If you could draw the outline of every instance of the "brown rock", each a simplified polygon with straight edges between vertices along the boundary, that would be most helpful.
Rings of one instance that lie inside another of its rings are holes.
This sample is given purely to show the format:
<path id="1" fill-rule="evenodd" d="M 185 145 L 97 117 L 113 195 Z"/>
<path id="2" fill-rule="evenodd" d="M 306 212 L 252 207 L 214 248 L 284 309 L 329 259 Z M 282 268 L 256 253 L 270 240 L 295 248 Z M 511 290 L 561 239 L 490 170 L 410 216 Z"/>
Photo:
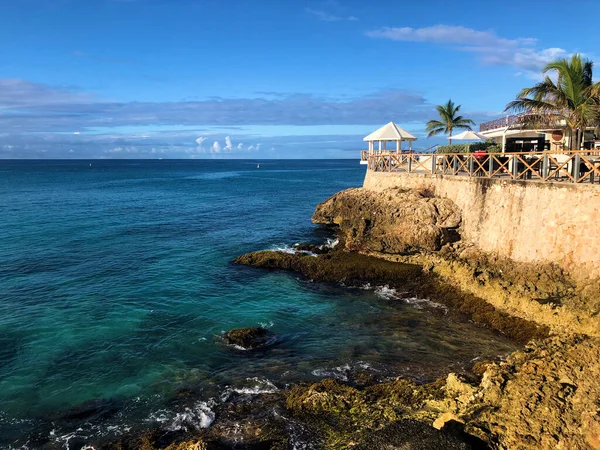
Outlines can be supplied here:
<path id="1" fill-rule="evenodd" d="M 235 345 L 247 349 L 254 349 L 266 346 L 273 340 L 273 334 L 266 329 L 261 327 L 250 327 L 248 328 L 233 329 L 223 334 L 223 340 L 229 345 Z"/>
<path id="2" fill-rule="evenodd" d="M 459 239 L 458 231 L 461 221 L 459 208 L 449 199 L 435 198 L 425 192 L 414 190 L 404 190 L 393 188 L 377 193 L 363 189 L 349 189 L 338 193 L 324 202 L 318 205 L 312 219 L 316 223 L 331 225 L 338 225 L 348 249 L 369 252 L 369 251 L 396 254 L 406 254 L 421 250 L 434 251 L 438 250 L 445 244 Z"/>
<path id="3" fill-rule="evenodd" d="M 532 343 L 525 350 L 511 354 L 504 364 L 490 364 L 479 387 L 475 391 L 471 401 L 458 406 L 458 415 L 473 429 L 484 430 L 494 447 L 510 449 L 529 448 L 552 449 L 558 448 L 571 449 L 600 448 L 600 356 L 600 339 L 580 336 L 556 336 L 545 340 Z"/>

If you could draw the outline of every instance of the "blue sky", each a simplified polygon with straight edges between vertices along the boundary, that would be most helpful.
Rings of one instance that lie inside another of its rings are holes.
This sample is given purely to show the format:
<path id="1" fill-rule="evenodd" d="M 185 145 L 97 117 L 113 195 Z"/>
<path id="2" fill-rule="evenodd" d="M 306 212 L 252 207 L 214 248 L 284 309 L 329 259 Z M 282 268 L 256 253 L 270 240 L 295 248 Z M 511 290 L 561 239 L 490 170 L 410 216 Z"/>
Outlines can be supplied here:
<path id="1" fill-rule="evenodd" d="M 426 2 L 339 0 L 0 0 L 0 55 L 3 62 L 0 74 L 0 158 L 358 158 L 363 136 L 393 119 L 418 137 L 415 148 L 428 148 L 446 138 L 426 139 L 425 122 L 435 117 L 434 106 L 451 98 L 462 106 L 461 112 L 478 123 L 498 117 L 519 89 L 538 80 L 540 70 L 549 60 L 579 52 L 594 60 L 600 39 L 593 22 L 600 12 L 597 0 L 556 1 L 552 0 L 455 1 L 433 0 Z"/>

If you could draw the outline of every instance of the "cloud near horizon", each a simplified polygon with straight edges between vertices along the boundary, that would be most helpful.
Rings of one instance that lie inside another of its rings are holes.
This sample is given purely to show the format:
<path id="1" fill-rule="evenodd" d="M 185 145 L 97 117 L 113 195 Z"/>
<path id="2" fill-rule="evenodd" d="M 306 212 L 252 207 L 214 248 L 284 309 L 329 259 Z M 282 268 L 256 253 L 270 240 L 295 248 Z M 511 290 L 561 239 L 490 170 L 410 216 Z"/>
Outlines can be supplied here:
<path id="1" fill-rule="evenodd" d="M 107 128 L 123 126 L 184 125 L 236 126 L 243 125 L 349 125 L 380 124 L 392 119 L 398 122 L 427 119 L 434 109 L 422 94 L 398 90 L 384 90 L 352 99 L 329 98 L 300 93 L 287 94 L 272 98 L 265 97 L 247 98 L 214 98 L 202 100 L 166 102 L 127 102 L 103 101 L 97 96 L 66 88 L 57 88 L 24 80 L 0 79 L 0 132 L 38 132 L 42 131 L 65 132 L 84 131 L 91 128 Z"/>
<path id="2" fill-rule="evenodd" d="M 329 157 L 338 157 L 351 148 L 358 152 L 362 144 L 362 135 L 338 137 L 339 142 L 334 142 L 328 137 L 326 129 L 337 125 L 377 127 L 391 120 L 401 123 L 415 123 L 416 129 L 435 114 L 435 108 L 422 94 L 398 90 L 384 90 L 353 98 L 320 97 L 307 94 L 284 94 L 250 98 L 214 98 L 202 100 L 171 102 L 124 102 L 106 101 L 96 95 L 82 92 L 74 88 L 55 87 L 23 80 L 0 79 L 0 158 L 33 158 L 174 157 L 273 157 L 275 148 L 277 157 L 293 157 L 299 150 Z M 247 134 L 242 127 L 267 126 L 274 129 L 292 126 L 323 127 L 322 135 L 314 136 L 309 140 L 298 136 L 270 136 L 268 131 L 258 134 Z M 493 113 L 477 113 L 471 118 L 486 120 L 496 117 Z M 156 128 L 168 131 L 148 131 Z M 346 144 L 351 138 L 353 145 Z"/>
<path id="3" fill-rule="evenodd" d="M 432 26 L 420 28 L 402 27 L 398 28 L 390 27 L 384 27 L 366 32 L 367 37 L 399 41 L 428 43 L 453 46 L 456 50 L 474 53 L 478 54 L 478 59 L 485 64 L 510 66 L 520 70 L 528 72 L 528 76 L 538 75 L 542 68 L 554 59 L 568 55 L 566 50 L 559 48 L 536 49 L 537 40 L 533 38 L 519 38 L 511 39 L 500 37 L 492 31 L 486 30 L 477 30 L 465 27 L 439 24 Z"/>

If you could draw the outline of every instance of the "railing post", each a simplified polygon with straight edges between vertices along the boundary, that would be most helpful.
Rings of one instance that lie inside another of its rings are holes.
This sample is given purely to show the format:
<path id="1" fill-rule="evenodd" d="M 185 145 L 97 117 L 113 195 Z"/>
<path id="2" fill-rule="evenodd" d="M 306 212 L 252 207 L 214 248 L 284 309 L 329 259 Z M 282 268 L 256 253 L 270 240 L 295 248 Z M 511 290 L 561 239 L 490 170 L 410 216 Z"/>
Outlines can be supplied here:
<path id="1" fill-rule="evenodd" d="M 458 156 L 454 155 L 453 158 L 453 175 L 456 175 L 458 171 Z"/>
<path id="2" fill-rule="evenodd" d="M 469 161 L 469 174 L 471 178 L 474 174 L 474 158 L 471 153 L 468 155 Z"/>
<path id="3" fill-rule="evenodd" d="M 546 181 L 547 178 L 549 173 L 549 158 L 547 154 L 544 154 L 543 158 L 542 167 L 542 176 L 544 181 Z"/>
<path id="4" fill-rule="evenodd" d="M 431 159 L 432 162 L 431 171 L 432 174 L 435 174 L 437 169 L 436 159 L 436 155 L 434 154 Z"/>
<path id="5" fill-rule="evenodd" d="M 445 175 L 447 168 L 447 157 L 445 156 L 443 157 L 442 166 L 442 171 L 444 175 Z"/>
<path id="6" fill-rule="evenodd" d="M 489 170 L 488 178 L 492 178 L 492 177 L 494 170 L 494 159 L 492 155 L 493 154 L 488 154 L 489 161 L 488 162 L 488 172 Z"/>
<path id="7" fill-rule="evenodd" d="M 514 179 L 515 181 L 518 177 L 518 157 L 515 155 L 513 155 L 512 160 L 513 165 L 512 170 L 513 181 Z"/>
<path id="8" fill-rule="evenodd" d="M 412 167 L 412 155 L 408 155 L 407 159 L 408 163 L 408 173 L 411 173 Z"/>
<path id="9" fill-rule="evenodd" d="M 573 172 L 574 183 L 578 183 L 579 182 L 580 172 L 580 154 L 576 153 L 574 157 L 574 161 Z"/>

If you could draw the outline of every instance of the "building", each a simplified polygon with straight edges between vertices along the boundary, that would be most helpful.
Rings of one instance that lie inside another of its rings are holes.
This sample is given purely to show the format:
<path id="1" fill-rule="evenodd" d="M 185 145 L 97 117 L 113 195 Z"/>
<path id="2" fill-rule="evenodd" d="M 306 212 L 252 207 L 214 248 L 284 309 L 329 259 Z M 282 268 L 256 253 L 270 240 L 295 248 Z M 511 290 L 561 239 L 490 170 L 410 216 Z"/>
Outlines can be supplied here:
<path id="1" fill-rule="evenodd" d="M 571 141 L 572 137 L 566 127 L 564 121 L 559 121 L 551 127 L 535 129 L 530 126 L 525 125 L 523 120 L 525 114 L 509 116 L 480 124 L 479 134 L 501 145 L 503 152 L 522 152 L 547 150 L 552 151 L 566 151 L 571 149 Z M 585 133 L 582 147 L 588 149 L 600 147 L 600 141 L 596 140 L 595 128 L 589 128 Z"/>

